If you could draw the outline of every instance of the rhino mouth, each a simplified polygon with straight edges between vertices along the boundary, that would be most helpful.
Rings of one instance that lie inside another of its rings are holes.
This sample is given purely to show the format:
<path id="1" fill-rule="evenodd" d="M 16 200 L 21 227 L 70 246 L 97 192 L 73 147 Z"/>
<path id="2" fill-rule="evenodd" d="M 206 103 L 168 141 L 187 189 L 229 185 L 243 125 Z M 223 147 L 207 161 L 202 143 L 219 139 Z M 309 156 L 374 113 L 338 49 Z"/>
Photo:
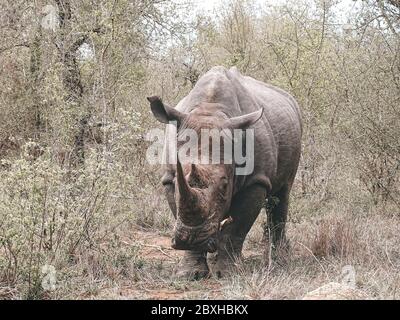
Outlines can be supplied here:
<path id="1" fill-rule="evenodd" d="M 172 239 L 172 248 L 178 250 L 191 250 L 204 251 L 212 253 L 217 251 L 218 245 L 217 235 L 215 235 L 201 242 L 193 244 L 189 244 L 185 242 L 180 241 L 175 238 Z"/>
<path id="2" fill-rule="evenodd" d="M 228 225 L 233 221 L 231 216 L 225 219 L 218 223 L 206 221 L 206 222 L 198 226 L 188 226 L 184 224 L 178 218 L 177 224 L 175 228 L 175 235 L 173 236 L 171 245 L 173 249 L 180 250 L 191 250 L 204 251 L 212 253 L 217 251 L 218 247 L 219 239 L 220 232 Z"/>

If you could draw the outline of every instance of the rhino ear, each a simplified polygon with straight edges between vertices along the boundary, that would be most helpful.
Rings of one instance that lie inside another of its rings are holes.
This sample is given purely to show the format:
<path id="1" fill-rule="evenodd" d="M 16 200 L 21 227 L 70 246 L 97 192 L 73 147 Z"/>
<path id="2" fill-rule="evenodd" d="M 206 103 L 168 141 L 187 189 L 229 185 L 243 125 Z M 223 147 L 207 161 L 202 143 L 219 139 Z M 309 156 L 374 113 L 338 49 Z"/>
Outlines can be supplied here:
<path id="1" fill-rule="evenodd" d="M 147 97 L 147 99 L 150 103 L 151 110 L 156 119 L 161 122 L 167 124 L 172 121 L 177 121 L 179 125 L 182 122 L 186 116 L 186 114 L 179 111 L 163 103 L 161 99 L 157 96 L 150 96 L 152 97 Z"/>
<path id="2" fill-rule="evenodd" d="M 263 113 L 263 108 L 260 109 L 254 112 L 244 115 L 236 117 L 230 119 L 230 126 L 234 129 L 245 129 L 255 123 L 262 117 Z"/>

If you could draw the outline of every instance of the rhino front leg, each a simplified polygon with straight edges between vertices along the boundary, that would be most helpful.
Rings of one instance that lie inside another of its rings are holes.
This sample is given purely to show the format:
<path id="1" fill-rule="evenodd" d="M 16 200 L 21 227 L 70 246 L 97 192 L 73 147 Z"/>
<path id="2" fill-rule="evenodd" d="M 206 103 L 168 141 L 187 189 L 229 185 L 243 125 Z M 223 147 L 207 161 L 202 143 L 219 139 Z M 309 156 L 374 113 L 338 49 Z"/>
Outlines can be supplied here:
<path id="1" fill-rule="evenodd" d="M 175 278 L 180 279 L 195 280 L 199 280 L 208 276 L 209 274 L 209 269 L 207 263 L 207 253 L 198 251 L 186 251 L 183 258 L 178 265 L 175 274 Z"/>
<path id="2" fill-rule="evenodd" d="M 285 227 L 287 219 L 288 209 L 288 205 L 290 189 L 290 185 L 284 185 L 281 190 L 274 195 L 274 199 L 267 213 L 268 217 L 268 227 L 266 231 L 266 235 L 270 242 L 271 257 L 274 261 L 279 255 L 279 253 L 283 253 L 288 251 L 289 246 L 289 242 L 286 238 L 285 231 Z"/>
<path id="3" fill-rule="evenodd" d="M 218 277 L 222 277 L 227 270 L 232 266 L 234 261 L 241 258 L 241 253 L 244 241 L 251 228 L 265 203 L 266 193 L 266 189 L 264 186 L 256 184 L 247 188 L 234 197 L 230 211 L 230 214 L 233 219 L 231 223 L 223 229 L 220 235 L 220 239 L 217 252 L 213 254 L 210 254 L 210 265 L 213 274 Z"/>

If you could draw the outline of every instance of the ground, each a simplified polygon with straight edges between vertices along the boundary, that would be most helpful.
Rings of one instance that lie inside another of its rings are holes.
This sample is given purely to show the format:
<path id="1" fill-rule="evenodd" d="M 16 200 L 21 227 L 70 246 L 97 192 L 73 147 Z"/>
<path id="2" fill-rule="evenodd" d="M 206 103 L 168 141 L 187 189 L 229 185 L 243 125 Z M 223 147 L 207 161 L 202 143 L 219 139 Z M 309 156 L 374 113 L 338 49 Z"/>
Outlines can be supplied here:
<path id="1" fill-rule="evenodd" d="M 184 251 L 175 250 L 171 248 L 171 239 L 172 238 L 155 231 L 137 228 L 132 234 L 133 236 L 123 241 L 126 246 L 139 245 L 139 249 L 138 254 L 145 259 L 145 263 L 151 269 L 159 269 L 143 271 L 153 278 L 148 283 L 144 282 L 139 282 L 132 286 L 131 282 L 123 282 L 115 287 L 101 289 L 99 293 L 94 296 L 90 295 L 85 298 L 108 299 L 182 299 L 205 298 L 216 299 L 220 298 L 221 283 L 211 278 L 198 281 L 192 283 L 165 279 L 161 279 L 157 274 L 162 269 L 161 273 L 168 277 L 173 274 L 174 268 L 182 257 Z"/>
<path id="2" fill-rule="evenodd" d="M 222 279 L 210 278 L 198 281 L 173 280 L 173 272 L 182 256 L 184 251 L 173 250 L 170 246 L 171 233 L 135 226 L 129 236 L 125 236 L 121 241 L 126 248 L 135 248 L 134 277 L 131 269 L 126 269 L 126 276 L 118 276 L 112 281 L 100 281 L 93 290 L 86 290 L 78 297 L 86 299 L 301 299 L 308 293 L 331 282 L 348 283 L 361 292 L 363 297 L 374 299 L 398 299 L 400 284 L 400 257 L 399 248 L 395 243 L 400 243 L 398 231 L 398 217 L 378 217 L 374 215 L 359 218 L 336 215 L 317 220 L 291 221 L 288 225 L 288 236 L 291 241 L 290 252 L 277 263 L 268 264 L 265 258 L 265 245 L 262 238 L 263 217 L 259 218 L 245 243 L 243 262 L 237 264 L 235 271 Z M 381 235 L 376 230 L 385 230 Z"/>

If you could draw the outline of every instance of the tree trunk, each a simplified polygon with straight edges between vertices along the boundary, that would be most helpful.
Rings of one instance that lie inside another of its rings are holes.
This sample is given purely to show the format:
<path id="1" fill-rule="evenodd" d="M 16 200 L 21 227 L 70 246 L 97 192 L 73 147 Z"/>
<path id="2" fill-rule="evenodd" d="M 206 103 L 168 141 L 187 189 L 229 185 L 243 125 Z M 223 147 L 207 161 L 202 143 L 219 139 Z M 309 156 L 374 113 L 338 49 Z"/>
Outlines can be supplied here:
<path id="1" fill-rule="evenodd" d="M 41 105 L 39 92 L 38 91 L 40 79 L 39 78 L 42 65 L 41 60 L 42 51 L 41 47 L 42 35 L 42 29 L 40 24 L 38 24 L 33 40 L 30 46 L 30 80 L 30 89 L 32 94 L 34 118 L 34 126 L 35 130 L 34 135 L 34 139 L 38 139 L 42 128 Z"/>
<path id="2" fill-rule="evenodd" d="M 60 40 L 59 51 L 60 49 L 60 59 L 63 65 L 62 78 L 66 95 L 65 99 L 68 105 L 77 110 L 79 114 L 82 107 L 82 100 L 84 91 L 81 79 L 81 76 L 77 60 L 77 51 L 82 44 L 86 41 L 88 35 L 82 35 L 75 39 L 68 41 L 67 36 L 72 33 L 71 22 L 72 13 L 70 1 L 68 0 L 56 0 L 59 12 Z M 88 123 L 89 114 L 85 114 L 77 116 L 76 122 L 76 126 L 73 149 L 71 160 L 73 166 L 83 165 L 85 158 L 85 142 L 84 138 Z"/>

